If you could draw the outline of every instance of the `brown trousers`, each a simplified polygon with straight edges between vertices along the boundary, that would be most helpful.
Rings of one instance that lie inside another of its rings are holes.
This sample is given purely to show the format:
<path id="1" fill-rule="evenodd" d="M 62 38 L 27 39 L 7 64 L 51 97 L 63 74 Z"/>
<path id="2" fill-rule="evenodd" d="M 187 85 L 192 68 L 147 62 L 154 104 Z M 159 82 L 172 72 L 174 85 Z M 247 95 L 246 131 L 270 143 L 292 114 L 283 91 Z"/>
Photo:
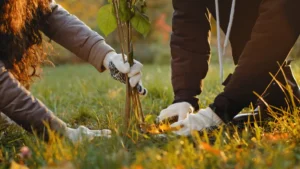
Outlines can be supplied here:
<path id="1" fill-rule="evenodd" d="M 286 4 L 288 0 L 237 0 L 235 17 L 230 38 L 234 63 L 237 65 L 229 83 L 226 86 L 223 92 L 217 96 L 212 106 L 217 114 L 225 121 L 229 121 L 244 107 L 257 100 L 253 92 L 262 93 L 271 80 L 269 73 L 275 74 L 278 69 L 278 62 L 283 63 L 296 40 L 299 34 L 289 20 L 287 16 Z M 209 39 L 210 32 L 209 11 L 215 18 L 215 8 L 213 0 L 173 0 L 174 11 L 173 24 L 173 31 L 171 39 L 172 69 L 172 80 L 175 96 L 174 102 L 186 101 L 190 103 L 197 109 L 198 105 L 195 96 L 201 93 L 202 85 L 202 81 L 205 77 L 207 73 L 210 54 Z M 221 0 L 220 4 L 221 29 L 226 32 L 232 0 Z"/>

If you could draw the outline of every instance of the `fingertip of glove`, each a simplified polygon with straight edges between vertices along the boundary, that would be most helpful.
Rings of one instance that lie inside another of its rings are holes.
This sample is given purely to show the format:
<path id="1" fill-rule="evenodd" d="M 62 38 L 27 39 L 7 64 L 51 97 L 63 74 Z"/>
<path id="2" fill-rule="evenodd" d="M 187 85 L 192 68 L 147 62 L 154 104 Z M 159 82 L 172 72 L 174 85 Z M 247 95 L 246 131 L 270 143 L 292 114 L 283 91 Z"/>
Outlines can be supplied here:
<path id="1" fill-rule="evenodd" d="M 138 91 L 140 95 L 145 96 L 147 96 L 148 92 L 148 90 L 142 87 L 143 88 Z"/>
<path id="2" fill-rule="evenodd" d="M 111 135 L 112 133 L 112 131 L 108 129 L 104 129 L 103 128 L 102 133 L 106 135 Z"/>
<path id="3" fill-rule="evenodd" d="M 177 121 L 179 122 L 176 122 L 170 125 L 171 129 L 172 128 L 180 127 L 182 125 L 182 121 Z"/>

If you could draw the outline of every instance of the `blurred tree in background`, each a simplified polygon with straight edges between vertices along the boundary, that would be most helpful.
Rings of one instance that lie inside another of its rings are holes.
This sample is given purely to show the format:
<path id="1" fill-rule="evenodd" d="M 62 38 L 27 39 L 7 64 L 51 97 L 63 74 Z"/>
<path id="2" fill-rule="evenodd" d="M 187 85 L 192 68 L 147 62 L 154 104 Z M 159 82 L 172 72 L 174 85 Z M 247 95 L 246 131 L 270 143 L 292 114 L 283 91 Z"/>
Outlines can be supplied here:
<path id="1" fill-rule="evenodd" d="M 170 63 L 170 53 L 169 42 L 171 30 L 171 22 L 173 9 L 172 6 L 172 0 L 147 0 L 147 15 L 149 16 L 152 26 L 151 31 L 146 38 L 136 33 L 134 41 L 134 49 L 135 55 L 137 59 L 144 63 L 152 63 L 161 64 Z M 70 13 L 75 15 L 93 29 L 103 35 L 99 29 L 97 25 L 97 14 L 101 6 L 105 5 L 107 2 L 107 0 L 56 0 L 57 4 L 58 3 L 68 10 Z M 54 44 L 53 46 L 54 50 L 50 53 L 50 58 L 55 64 L 72 63 L 80 62 L 80 60 L 71 53 L 58 45 Z M 211 61 L 216 63 L 217 59 L 216 51 L 217 52 L 216 40 L 215 36 L 216 34 L 215 23 L 212 19 L 212 53 L 213 53 Z M 112 46 L 120 53 L 118 41 L 117 34 L 116 31 L 107 37 L 105 37 L 107 42 Z M 300 58 L 300 41 L 298 41 L 291 53 L 291 58 Z M 227 49 L 228 53 L 226 54 L 228 60 L 232 60 L 231 56 L 230 49 Z"/>
<path id="2" fill-rule="evenodd" d="M 170 58 L 169 39 L 171 31 L 171 21 L 173 9 L 171 0 L 147 0 L 147 14 L 151 20 L 152 28 L 150 32 L 146 38 L 136 33 L 135 35 L 134 44 L 135 55 L 137 59 L 144 63 L 170 63 Z M 57 3 L 61 5 L 66 9 L 72 14 L 76 16 L 83 21 L 94 30 L 98 32 L 103 35 L 99 29 L 97 25 L 97 14 L 101 6 L 105 5 L 107 2 L 107 0 L 56 0 Z M 72 63 L 80 62 L 80 60 L 71 53 L 60 46 L 56 44 L 53 44 L 53 50 L 50 54 L 50 58 L 55 64 Z M 112 34 L 105 38 L 108 44 L 112 46 L 119 52 L 120 52 L 118 43 L 117 32 L 112 33 Z"/>

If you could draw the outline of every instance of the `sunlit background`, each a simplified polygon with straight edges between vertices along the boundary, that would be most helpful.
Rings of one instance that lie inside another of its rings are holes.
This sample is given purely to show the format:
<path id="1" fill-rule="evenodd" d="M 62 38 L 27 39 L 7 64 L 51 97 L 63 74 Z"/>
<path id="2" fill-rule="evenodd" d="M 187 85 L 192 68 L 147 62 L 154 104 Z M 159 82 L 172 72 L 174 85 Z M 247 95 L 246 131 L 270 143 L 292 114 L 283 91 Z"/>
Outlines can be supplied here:
<path id="1" fill-rule="evenodd" d="M 173 9 L 172 6 L 172 0 L 147 0 L 147 13 L 151 21 L 152 26 L 152 30 L 145 38 L 137 34 L 134 41 L 135 55 L 136 58 L 145 64 L 170 64 L 170 54 L 169 41 L 172 28 L 171 26 Z M 70 13 L 75 15 L 83 21 L 94 30 L 102 34 L 97 24 L 97 15 L 99 8 L 107 3 L 107 0 L 56 0 L 58 3 L 68 10 Z M 54 45 L 54 52 L 52 52 L 51 57 L 52 61 L 56 64 L 73 63 L 77 63 L 81 61 L 71 53 L 65 50 L 57 45 Z M 211 62 L 216 62 L 217 60 L 216 50 L 215 25 L 212 21 L 212 54 Z M 108 43 L 118 50 L 119 47 L 118 42 L 117 34 L 115 31 L 114 33 L 105 38 Z M 297 47 L 292 53 L 291 56 L 295 58 L 300 55 L 300 51 Z M 230 50 L 228 50 L 227 59 L 230 63 L 231 59 L 230 54 Z M 296 46 L 300 46 L 299 40 Z"/>

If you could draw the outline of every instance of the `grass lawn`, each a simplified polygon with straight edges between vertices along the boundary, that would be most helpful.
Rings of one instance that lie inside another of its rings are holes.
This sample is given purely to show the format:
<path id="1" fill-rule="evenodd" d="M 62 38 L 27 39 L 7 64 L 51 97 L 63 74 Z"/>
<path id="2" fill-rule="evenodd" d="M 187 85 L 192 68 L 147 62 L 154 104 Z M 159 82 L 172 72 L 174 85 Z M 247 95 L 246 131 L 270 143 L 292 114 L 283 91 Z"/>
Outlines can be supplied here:
<path id="1" fill-rule="evenodd" d="M 111 139 L 99 138 L 79 144 L 74 145 L 65 140 L 56 139 L 53 143 L 47 144 L 41 141 L 34 136 L 25 132 L 16 126 L 7 127 L 0 123 L 0 141 L 1 145 L 0 160 L 0 168 L 9 168 L 12 160 L 25 163 L 30 168 L 82 168 L 86 169 L 103 168 L 108 169 L 112 168 L 159 169 L 210 168 L 283 168 L 300 169 L 300 127 L 299 110 L 294 110 L 291 116 L 287 115 L 275 122 L 269 122 L 264 129 L 256 125 L 247 127 L 243 130 L 238 130 L 233 127 L 223 127 L 217 130 L 187 138 L 182 138 L 169 134 L 165 137 L 146 135 L 133 131 L 126 137 L 122 137 L 118 134 L 119 128 L 122 123 L 125 97 L 125 87 L 111 79 L 108 73 L 99 74 L 95 69 L 88 65 L 66 65 L 53 68 L 46 68 L 42 79 L 38 80 L 32 87 L 33 94 L 46 104 L 57 115 L 73 127 L 85 125 L 92 129 L 108 128 L 115 131 Z M 143 73 L 143 85 L 149 89 L 149 95 L 142 99 L 143 109 L 145 113 L 154 117 L 164 108 L 171 104 L 173 95 L 170 78 L 170 66 L 163 66 L 145 65 Z M 205 81 L 204 91 L 200 98 L 201 107 L 207 106 L 222 89 L 219 78 L 217 65 L 212 64 L 208 76 Z M 32 151 L 32 157 L 24 161 L 18 157 L 19 148 L 24 145 L 28 146 Z M 295 67 L 300 64 L 294 63 L 296 76 L 300 83 L 300 68 Z M 232 71 L 231 65 L 227 64 L 225 68 L 225 75 Z"/>

